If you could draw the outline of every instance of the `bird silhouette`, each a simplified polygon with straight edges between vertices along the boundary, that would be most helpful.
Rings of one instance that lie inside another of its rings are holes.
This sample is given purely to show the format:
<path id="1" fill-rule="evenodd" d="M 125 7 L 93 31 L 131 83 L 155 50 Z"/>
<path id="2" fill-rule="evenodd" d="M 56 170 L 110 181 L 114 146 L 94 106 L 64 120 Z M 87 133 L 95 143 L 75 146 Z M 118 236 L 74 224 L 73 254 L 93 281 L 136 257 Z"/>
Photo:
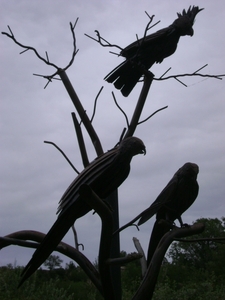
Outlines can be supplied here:
<path id="1" fill-rule="evenodd" d="M 177 13 L 178 18 L 169 26 L 158 31 L 132 43 L 121 51 L 120 55 L 127 59 L 119 65 L 108 74 L 104 79 L 110 83 L 114 83 L 115 88 L 120 89 L 123 96 L 127 97 L 133 89 L 141 77 L 147 70 L 151 68 L 154 63 L 160 63 L 167 57 L 171 55 L 176 51 L 177 45 L 181 36 L 187 36 L 185 35 L 193 36 L 194 32 L 193 27 L 195 17 L 203 8 L 201 9 L 197 6 L 190 7 L 187 11 L 183 10 L 182 13 Z"/>
<path id="2" fill-rule="evenodd" d="M 199 168 L 197 164 L 193 163 L 187 162 L 176 172 L 172 178 L 161 192 L 156 199 L 151 205 L 132 220 L 128 223 L 120 228 L 118 231 L 123 230 L 132 224 L 139 219 L 138 225 L 141 225 L 151 218 L 152 216 L 156 214 L 156 220 L 153 227 L 149 244 L 148 251 L 147 260 L 147 264 L 149 264 L 161 238 L 166 233 L 170 230 L 171 225 L 177 218 L 179 221 L 181 226 L 184 226 L 181 216 L 193 203 L 197 197 L 199 189 L 197 181 L 197 176 L 199 172 Z M 169 222 L 170 226 L 165 226 L 165 224 L 161 224 L 160 220 L 165 220 Z"/>
<path id="3" fill-rule="evenodd" d="M 78 175 L 65 192 L 59 202 L 59 206 L 58 210 L 59 216 L 43 240 L 34 253 L 31 259 L 24 269 L 21 275 L 22 277 L 19 286 L 34 273 L 37 268 L 45 261 L 58 245 L 67 232 L 77 219 L 89 212 L 92 208 L 87 203 L 81 199 L 79 192 L 79 188 L 84 184 L 88 185 L 98 196 L 104 199 L 108 196 L 117 188 L 122 184 L 129 174 L 130 170 L 130 164 L 132 157 L 138 154 L 145 154 L 146 150 L 143 142 L 139 138 L 133 137 L 128 137 L 120 142 L 120 144 L 97 158 Z"/>

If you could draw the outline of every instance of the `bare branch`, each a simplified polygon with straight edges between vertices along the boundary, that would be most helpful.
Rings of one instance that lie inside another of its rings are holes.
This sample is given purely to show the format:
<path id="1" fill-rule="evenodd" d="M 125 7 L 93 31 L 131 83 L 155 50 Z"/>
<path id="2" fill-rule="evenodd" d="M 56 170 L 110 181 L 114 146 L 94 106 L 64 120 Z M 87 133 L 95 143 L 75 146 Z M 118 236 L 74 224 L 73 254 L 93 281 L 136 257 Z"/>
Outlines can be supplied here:
<path id="1" fill-rule="evenodd" d="M 106 40 L 102 37 L 101 36 L 98 30 L 95 30 L 96 36 L 97 34 L 97 39 L 92 37 L 87 34 L 84 35 L 91 39 L 95 41 L 101 45 L 101 46 L 106 47 L 115 47 L 121 50 L 121 51 L 124 49 L 119 46 L 115 44 L 112 44 Z"/>
<path id="2" fill-rule="evenodd" d="M 194 72 L 195 73 L 199 72 L 201 70 L 207 66 L 209 65 L 207 64 L 206 64 Z"/>
<path id="3" fill-rule="evenodd" d="M 159 21 L 153 25 L 151 26 L 150 26 L 155 16 L 155 15 L 150 16 L 147 12 L 146 10 L 145 13 L 148 17 L 149 18 L 149 22 L 147 24 L 145 29 L 143 39 L 144 37 L 144 40 L 147 35 L 148 31 L 159 23 L 161 21 Z"/>
<path id="4" fill-rule="evenodd" d="M 97 102 L 98 98 L 104 87 L 102 86 L 99 91 L 95 99 L 94 104 L 93 113 L 91 118 L 90 119 L 91 124 L 93 120 L 96 112 Z"/>
<path id="5" fill-rule="evenodd" d="M 122 226 L 114 232 L 113 231 L 113 235 L 115 235 L 122 231 L 131 226 L 135 226 L 138 231 L 139 231 L 139 229 L 138 225 L 133 222 L 136 222 L 141 216 L 141 214 L 140 214 L 137 216 L 129 222 L 126 224 Z"/>
<path id="6" fill-rule="evenodd" d="M 79 50 L 80 49 L 76 49 L 76 39 L 74 30 L 76 25 L 78 21 L 78 18 L 77 18 L 74 25 L 72 25 L 71 21 L 70 23 L 70 27 L 73 39 L 73 48 L 72 57 L 69 63 L 68 64 L 64 69 L 65 70 L 66 70 L 73 64 L 75 57 Z"/>
<path id="7" fill-rule="evenodd" d="M 149 30 L 158 24 L 160 21 L 157 22 L 151 26 L 149 25 L 152 23 L 153 19 L 155 16 L 155 15 L 150 16 L 146 11 L 145 12 L 149 19 L 150 19 L 145 28 L 143 37 L 141 39 L 141 44 L 140 41 L 137 34 L 136 33 L 136 37 L 138 44 L 139 48 L 135 55 L 135 57 L 138 56 L 140 50 L 142 46 L 145 41 L 145 39 Z M 132 59 L 131 61 L 133 62 Z"/>
<path id="8" fill-rule="evenodd" d="M 133 242 L 138 252 L 139 253 L 143 256 L 142 257 L 140 260 L 142 273 L 142 277 L 144 277 L 145 274 L 147 269 L 147 262 L 144 251 L 139 241 L 136 237 L 133 237 Z"/>
<path id="9" fill-rule="evenodd" d="M 112 94 L 114 101 L 116 105 L 122 113 L 124 116 L 126 121 L 127 127 L 129 127 L 129 123 L 128 118 L 125 112 L 124 111 L 119 105 L 113 92 L 112 93 Z"/>
<path id="10" fill-rule="evenodd" d="M 125 138 L 133 135 L 137 126 L 140 116 L 144 107 L 145 102 L 151 85 L 153 77 L 153 75 L 152 73 L 148 71 L 145 75 L 144 78 L 144 83 L 135 109 L 133 115 L 127 132 L 125 136 Z"/>
<path id="11" fill-rule="evenodd" d="M 74 166 L 67 156 L 65 154 L 55 143 L 48 141 L 44 141 L 44 143 L 51 144 L 56 148 L 58 149 L 56 150 L 60 150 L 59 151 L 64 157 L 76 173 L 79 174 L 79 172 Z"/>
<path id="12" fill-rule="evenodd" d="M 65 71 L 64 70 L 60 70 L 59 75 L 71 99 L 83 123 L 88 133 L 98 156 L 104 153 L 100 140 L 85 111 L 81 102 L 72 85 Z"/>
<path id="13" fill-rule="evenodd" d="M 171 67 L 167 69 L 160 77 L 161 78 L 171 70 Z"/>
<path id="14" fill-rule="evenodd" d="M 124 257 L 115 258 L 109 259 L 107 261 L 108 264 L 113 265 L 123 265 L 131 262 L 138 259 L 141 259 L 143 255 L 139 253 L 131 253 L 129 254 Z"/>
<path id="15" fill-rule="evenodd" d="M 106 263 L 110 256 L 111 246 L 113 227 L 113 220 L 112 211 L 108 208 L 110 207 L 96 195 L 88 185 L 85 184 L 80 187 L 80 194 L 84 201 L 85 201 L 98 213 L 100 217 L 102 222 L 102 226 L 100 242 L 99 253 L 99 271 L 101 278 L 104 296 L 104 299 L 115 300 L 114 291 L 112 283 L 111 273 L 110 270 L 110 266 Z"/>
<path id="16" fill-rule="evenodd" d="M 158 78 L 154 77 L 154 80 L 160 81 L 165 80 L 172 79 L 170 78 L 175 79 L 185 86 L 187 87 L 188 86 L 181 81 L 177 78 L 186 77 L 197 76 L 207 78 L 213 78 L 221 80 L 223 79 L 221 78 L 225 76 L 225 74 L 212 75 L 208 74 L 205 74 L 197 73 L 201 70 L 207 66 L 209 64 L 206 64 L 200 68 L 192 73 L 179 74 L 177 75 L 172 75 L 165 77 L 163 76 L 166 74 L 172 69 L 170 68 L 162 75 Z"/>
<path id="17" fill-rule="evenodd" d="M 12 32 L 11 28 L 8 25 L 9 30 L 11 34 L 11 35 L 5 32 L 2 32 L 3 35 L 5 35 L 11 39 L 18 45 L 22 48 L 25 48 L 26 50 L 20 53 L 24 53 L 26 51 L 30 50 L 34 52 L 36 56 L 46 64 L 51 66 L 57 69 L 58 71 L 58 67 L 55 64 L 51 63 L 46 59 L 41 56 L 36 49 L 30 46 L 28 46 L 24 45 L 17 41 L 13 33 Z"/>
<path id="18" fill-rule="evenodd" d="M 77 119 L 75 113 L 70 114 L 72 115 L 74 125 L 78 142 L 81 155 L 82 160 L 84 167 L 87 167 L 89 165 L 89 161 L 88 157 L 84 140 L 83 135 L 82 133 L 80 124 L 79 124 Z"/>
<path id="19" fill-rule="evenodd" d="M 84 249 L 84 245 L 79 243 L 78 242 L 78 237 L 75 227 L 74 223 L 72 226 L 73 227 L 71 227 L 73 232 L 75 245 L 75 249 L 79 251 L 79 246 L 83 247 L 82 248 L 83 251 Z"/>
<path id="20" fill-rule="evenodd" d="M 167 106 L 165 106 L 157 110 L 148 117 L 142 121 L 141 121 L 137 124 L 139 125 L 145 122 L 151 118 L 153 116 L 160 111 L 164 110 L 165 109 L 169 107 Z"/>
<path id="21" fill-rule="evenodd" d="M 48 80 L 48 81 L 44 88 L 46 88 L 53 78 L 55 79 L 54 76 L 56 76 L 60 70 L 67 70 L 73 63 L 76 55 L 78 51 L 76 48 L 76 39 L 74 30 L 76 25 L 78 21 L 78 18 L 77 18 L 74 25 L 70 22 L 70 27 L 72 35 L 73 41 L 73 48 L 72 57 L 70 61 L 65 68 L 61 68 L 54 64 L 50 62 L 49 57 L 47 51 L 45 52 L 46 58 L 42 57 L 34 47 L 24 45 L 16 40 L 16 39 L 10 27 L 8 25 L 8 28 L 10 32 L 10 34 L 6 32 L 2 32 L 3 35 L 5 35 L 14 41 L 16 44 L 25 49 L 24 51 L 20 52 L 20 54 L 22 54 L 29 50 L 33 51 L 37 57 L 41 60 L 46 64 L 53 67 L 57 70 L 56 72 L 50 75 L 42 75 L 34 74 L 35 76 L 39 76 L 44 78 Z"/>

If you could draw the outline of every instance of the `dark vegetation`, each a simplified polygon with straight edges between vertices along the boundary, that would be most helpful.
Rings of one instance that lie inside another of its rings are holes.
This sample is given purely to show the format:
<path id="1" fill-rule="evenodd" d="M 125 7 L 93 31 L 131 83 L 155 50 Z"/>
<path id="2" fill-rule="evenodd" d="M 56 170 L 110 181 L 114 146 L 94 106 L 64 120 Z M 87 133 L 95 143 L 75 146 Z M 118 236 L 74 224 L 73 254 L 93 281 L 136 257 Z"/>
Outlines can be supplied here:
<path id="1" fill-rule="evenodd" d="M 207 219 L 203 218 L 195 222 L 205 222 L 205 230 L 200 236 L 192 236 L 190 239 L 194 242 L 180 241 L 175 241 L 171 246 L 166 257 L 163 262 L 159 278 L 153 298 L 155 300 L 176 300 L 181 299 L 188 300 L 208 299 L 215 300 L 225 299 L 225 286 L 224 282 L 225 274 L 225 244 L 217 241 L 216 237 L 225 238 L 225 218 L 220 219 Z M 20 277 L 22 267 L 8 265 L 0 268 L 0 299 L 5 300 L 22 299 L 37 300 L 65 299 L 69 300 L 76 299 L 97 300 L 102 298 L 94 286 L 80 267 L 72 262 L 66 264 L 65 268 L 60 267 L 62 262 L 59 257 L 54 255 L 49 257 L 45 264 L 48 270 L 40 269 L 18 290 L 17 287 Z M 141 281 L 141 271 L 139 261 L 134 261 L 122 267 L 122 277 L 123 299 L 130 299 L 137 289 Z M 126 252 L 122 251 L 120 256 L 125 256 Z"/>

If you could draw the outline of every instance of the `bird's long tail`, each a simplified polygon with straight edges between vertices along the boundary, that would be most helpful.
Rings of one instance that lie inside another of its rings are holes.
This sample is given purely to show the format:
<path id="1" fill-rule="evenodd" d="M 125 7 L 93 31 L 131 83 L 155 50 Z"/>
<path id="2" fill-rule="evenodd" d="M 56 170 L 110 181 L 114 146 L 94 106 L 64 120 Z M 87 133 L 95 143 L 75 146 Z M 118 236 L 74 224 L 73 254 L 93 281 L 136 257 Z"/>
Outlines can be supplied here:
<path id="1" fill-rule="evenodd" d="M 139 80 L 143 73 L 139 67 L 131 62 L 126 60 L 118 66 L 112 71 L 104 78 L 107 82 L 112 83 L 114 83 L 115 88 L 119 89 L 123 95 L 123 96 L 127 97 L 133 89 Z"/>
<path id="2" fill-rule="evenodd" d="M 161 239 L 170 229 L 171 228 L 167 226 L 163 223 L 164 224 L 160 224 L 159 220 L 156 220 L 154 225 L 153 228 L 150 239 L 149 244 L 147 256 L 147 265 L 149 266 L 150 263 L 157 247 Z"/>
<path id="3" fill-rule="evenodd" d="M 65 214 L 60 216 L 53 225 L 50 230 L 45 237 L 34 253 L 31 259 L 23 270 L 21 275 L 22 277 L 18 287 L 22 285 L 24 281 L 30 277 L 41 265 L 49 256 L 55 249 L 61 241 L 74 222 L 74 219 L 73 219 L 69 217 Z"/>

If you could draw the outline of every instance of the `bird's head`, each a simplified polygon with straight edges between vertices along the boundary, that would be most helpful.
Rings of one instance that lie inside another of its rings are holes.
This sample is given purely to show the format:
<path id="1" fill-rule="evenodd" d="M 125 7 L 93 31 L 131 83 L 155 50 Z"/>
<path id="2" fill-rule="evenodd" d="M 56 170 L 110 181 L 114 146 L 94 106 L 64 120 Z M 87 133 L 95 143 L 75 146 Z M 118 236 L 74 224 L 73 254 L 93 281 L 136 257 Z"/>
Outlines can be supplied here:
<path id="1" fill-rule="evenodd" d="M 129 137 L 122 140 L 122 141 L 119 146 L 120 150 L 128 155 L 134 156 L 140 154 L 146 154 L 146 148 L 142 140 L 136 137 Z"/>
<path id="2" fill-rule="evenodd" d="M 181 12 L 183 13 L 177 13 L 178 17 L 174 22 L 173 25 L 177 28 L 175 29 L 179 32 L 180 36 L 184 36 L 186 35 L 193 36 L 194 32 L 193 27 L 192 29 L 195 19 L 196 15 L 202 10 L 203 10 L 203 8 L 201 9 L 200 10 L 198 6 L 193 6 L 192 8 L 191 5 L 187 11 L 185 9 Z"/>
<path id="3" fill-rule="evenodd" d="M 183 174 L 185 174 L 185 175 L 196 179 L 199 172 L 199 166 L 195 163 L 194 163 L 189 162 L 185 163 L 181 169 Z"/>

